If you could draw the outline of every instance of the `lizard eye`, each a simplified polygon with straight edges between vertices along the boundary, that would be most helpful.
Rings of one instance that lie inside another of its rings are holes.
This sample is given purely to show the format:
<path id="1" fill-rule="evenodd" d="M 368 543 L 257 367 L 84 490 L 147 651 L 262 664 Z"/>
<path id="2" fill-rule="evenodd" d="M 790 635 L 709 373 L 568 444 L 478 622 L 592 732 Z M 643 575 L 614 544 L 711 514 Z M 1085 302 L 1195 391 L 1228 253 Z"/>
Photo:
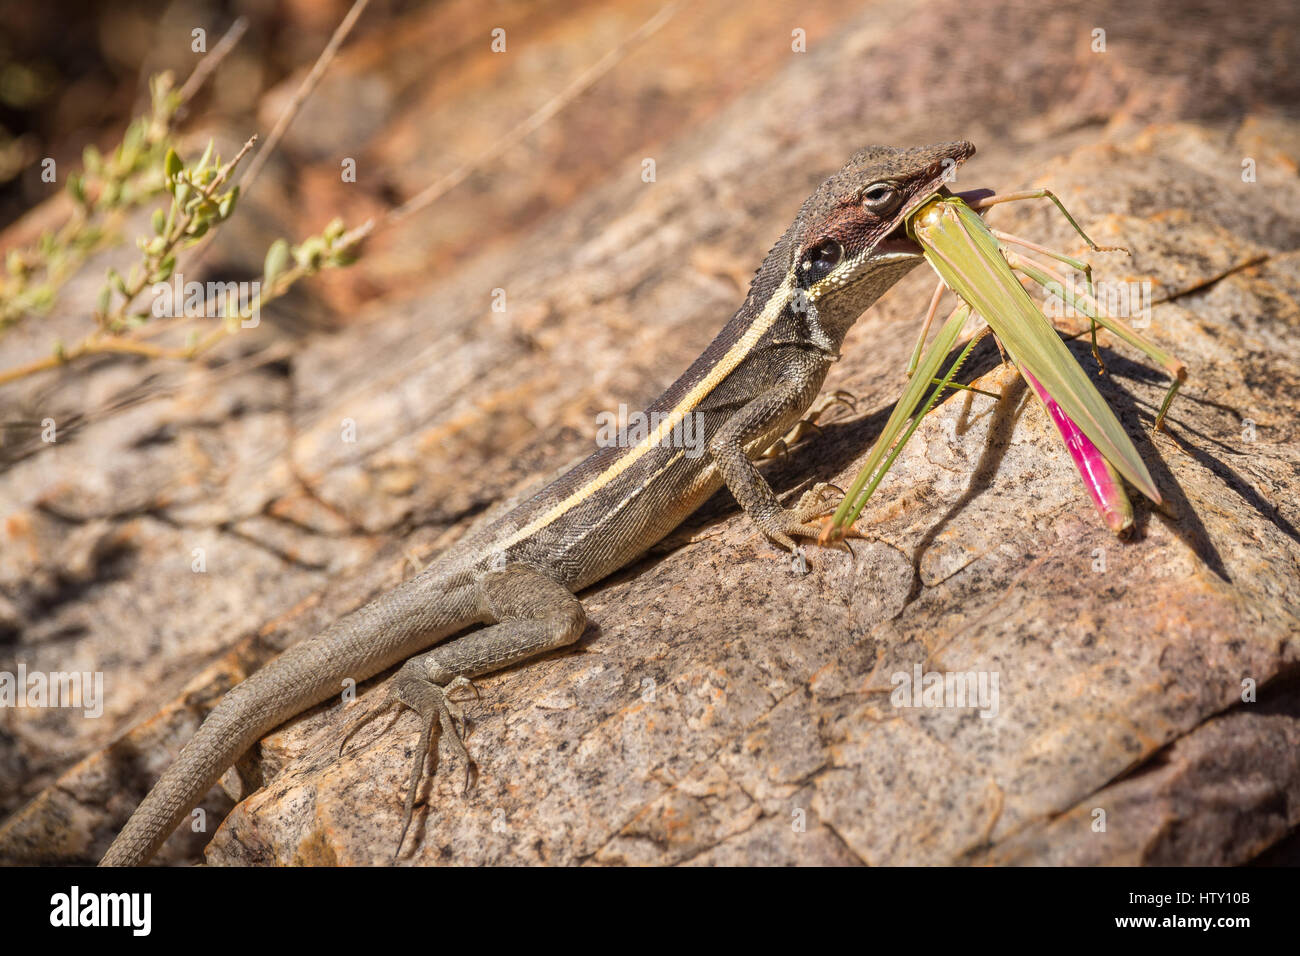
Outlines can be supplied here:
<path id="1" fill-rule="evenodd" d="M 814 246 L 808 249 L 803 258 L 801 264 L 802 273 L 811 281 L 815 281 L 827 275 L 839 262 L 843 254 L 843 249 L 839 242 L 831 238 L 825 238 Z"/>
<path id="2" fill-rule="evenodd" d="M 862 203 L 868 210 L 879 215 L 888 215 L 896 209 L 902 198 L 901 193 L 889 182 L 878 182 L 870 185 L 862 193 Z"/>

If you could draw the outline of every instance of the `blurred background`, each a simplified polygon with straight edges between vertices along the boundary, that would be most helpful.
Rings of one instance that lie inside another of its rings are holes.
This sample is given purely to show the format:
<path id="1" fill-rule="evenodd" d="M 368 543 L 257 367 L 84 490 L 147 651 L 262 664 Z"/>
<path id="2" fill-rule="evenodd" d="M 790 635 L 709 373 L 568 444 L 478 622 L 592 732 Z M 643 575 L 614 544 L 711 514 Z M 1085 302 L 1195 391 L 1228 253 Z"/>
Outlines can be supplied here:
<path id="1" fill-rule="evenodd" d="M 475 166 L 467 183 L 439 200 L 437 212 L 389 231 L 380 240 L 388 255 L 335 284 L 331 307 L 347 307 L 528 229 L 625 161 L 708 126 L 709 121 L 787 69 L 833 69 L 863 84 L 861 101 L 820 91 L 786 115 L 769 117 L 778 136 L 838 136 L 845 143 L 973 138 L 981 149 L 1067 147 L 1109 130 L 1183 118 L 1250 126 L 1299 109 L 1297 12 L 1287 1 L 1244 5 L 1225 0 L 1102 2 L 1080 9 L 1011 0 L 842 3 L 769 1 L 740 7 L 718 0 L 685 3 L 652 38 L 615 54 L 616 64 L 536 131 L 502 154 Z M 506 0 L 373 0 L 354 23 L 340 56 L 293 120 L 271 163 L 280 199 L 260 197 L 285 235 L 307 235 L 338 214 L 351 225 L 392 208 L 488 150 L 665 7 L 655 0 L 560 2 Z M 238 17 L 248 28 L 182 112 L 180 128 L 198 149 L 210 134 L 232 147 L 257 130 L 265 136 L 353 3 L 342 0 L 259 0 L 93 3 L 4 1 L 0 42 L 0 229 L 58 192 L 59 183 L 42 182 L 40 161 L 52 159 L 66 172 L 90 143 L 104 150 L 119 142 L 128 119 L 147 111 L 149 76 L 171 70 L 179 86 Z M 238 274 L 253 267 L 238 252 L 252 237 L 243 230 L 218 262 Z M 341 184 L 337 166 L 345 155 L 361 166 L 356 184 Z M 34 228 L 4 233 L 3 248 L 31 238 Z M 507 50 L 492 49 L 493 30 L 505 31 Z"/>

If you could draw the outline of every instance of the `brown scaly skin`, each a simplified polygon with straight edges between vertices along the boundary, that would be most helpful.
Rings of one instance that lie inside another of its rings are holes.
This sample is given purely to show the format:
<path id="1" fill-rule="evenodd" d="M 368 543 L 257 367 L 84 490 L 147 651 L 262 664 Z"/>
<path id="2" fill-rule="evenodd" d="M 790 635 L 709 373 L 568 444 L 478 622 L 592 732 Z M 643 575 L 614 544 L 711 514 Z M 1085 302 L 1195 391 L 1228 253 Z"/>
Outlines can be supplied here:
<path id="1" fill-rule="evenodd" d="M 859 315 L 922 259 L 902 228 L 906 215 L 941 188 L 947 172 L 975 152 L 971 144 L 958 142 L 919 148 L 866 147 L 814 191 L 758 270 L 744 304 L 690 368 L 646 411 L 674 422 L 689 414 L 705 452 L 694 456 L 666 430 L 629 447 L 606 447 L 499 517 L 491 518 L 417 576 L 334 623 L 326 631 L 291 648 L 226 694 L 141 804 L 107 852 L 101 866 L 144 863 L 229 766 L 270 729 L 337 692 L 344 677 L 361 681 L 405 659 L 396 679 L 396 699 L 420 713 L 424 729 L 406 803 L 407 823 L 428 743 L 436 727 L 463 754 L 452 720 L 459 710 L 447 693 L 472 678 L 574 642 L 587 622 L 576 593 L 637 558 L 681 522 L 724 483 L 764 535 L 787 550 L 822 530 L 809 522 L 822 510 L 815 490 L 794 509 L 784 509 L 751 460 L 798 421 L 814 400 L 847 332 Z M 446 640 L 477 623 L 485 626 Z"/>

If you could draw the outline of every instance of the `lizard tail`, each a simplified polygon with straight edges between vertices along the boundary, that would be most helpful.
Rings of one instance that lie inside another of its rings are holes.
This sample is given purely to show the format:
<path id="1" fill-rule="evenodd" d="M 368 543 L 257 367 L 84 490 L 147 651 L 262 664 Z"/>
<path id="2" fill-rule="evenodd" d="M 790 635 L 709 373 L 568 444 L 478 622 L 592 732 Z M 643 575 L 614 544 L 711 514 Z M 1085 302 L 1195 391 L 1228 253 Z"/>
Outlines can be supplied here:
<path id="1" fill-rule="evenodd" d="M 100 862 L 101 866 L 135 866 L 147 861 L 225 772 L 256 741 L 284 721 L 340 691 L 343 679 L 350 676 L 358 683 L 471 623 L 477 617 L 469 609 L 451 606 L 456 602 L 431 600 L 428 582 L 416 578 L 332 624 L 324 633 L 293 646 L 225 694 L 127 822 Z"/>

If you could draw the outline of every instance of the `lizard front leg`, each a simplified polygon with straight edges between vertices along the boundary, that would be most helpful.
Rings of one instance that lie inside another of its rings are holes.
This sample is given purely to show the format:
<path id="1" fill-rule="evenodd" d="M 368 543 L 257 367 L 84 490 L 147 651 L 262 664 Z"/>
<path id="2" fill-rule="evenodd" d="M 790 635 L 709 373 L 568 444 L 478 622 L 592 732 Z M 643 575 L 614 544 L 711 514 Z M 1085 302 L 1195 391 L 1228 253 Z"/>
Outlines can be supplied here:
<path id="1" fill-rule="evenodd" d="M 781 505 L 769 484 L 746 453 L 747 445 L 806 408 L 817 390 L 819 382 L 791 376 L 764 391 L 736 411 L 715 434 L 709 444 L 709 451 L 725 484 L 745 512 L 771 541 L 791 551 L 796 550 L 795 536 L 817 538 L 823 529 L 808 522 L 825 510 L 820 503 L 824 486 L 817 487 L 805 494 L 796 508 L 788 509 Z"/>
<path id="2" fill-rule="evenodd" d="M 468 680 L 575 642 L 585 629 L 586 613 L 573 593 L 546 574 L 520 563 L 484 573 L 479 586 L 480 609 L 486 618 L 497 622 L 409 659 L 397 673 L 394 698 L 415 710 L 421 719 L 422 731 L 405 801 L 403 822 L 395 854 L 399 853 L 412 818 L 415 799 L 435 726 L 466 765 L 466 787 L 469 781 L 469 756 L 452 720 L 461 714 L 450 693 L 458 688 L 472 687 Z"/>

